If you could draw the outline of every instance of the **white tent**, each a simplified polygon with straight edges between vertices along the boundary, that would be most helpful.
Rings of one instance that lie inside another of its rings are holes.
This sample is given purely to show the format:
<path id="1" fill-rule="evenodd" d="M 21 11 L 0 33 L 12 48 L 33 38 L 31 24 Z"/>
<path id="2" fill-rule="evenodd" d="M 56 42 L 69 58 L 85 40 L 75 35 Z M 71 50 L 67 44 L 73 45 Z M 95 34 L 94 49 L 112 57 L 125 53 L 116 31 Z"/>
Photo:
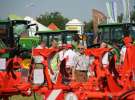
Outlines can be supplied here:
<path id="1" fill-rule="evenodd" d="M 50 31 L 52 30 L 43 25 L 38 22 L 32 18 L 28 16 L 27 16 L 23 18 L 25 19 L 24 20 L 30 21 L 30 24 L 36 24 L 37 26 L 31 26 L 29 32 L 29 36 L 35 36 L 36 28 L 38 26 L 38 31 Z"/>
<path id="2" fill-rule="evenodd" d="M 84 23 L 80 21 L 77 19 L 73 19 L 71 20 L 67 23 L 66 24 L 66 30 L 77 30 L 78 32 L 78 34 L 83 34 L 84 27 Z"/>
<path id="3" fill-rule="evenodd" d="M 71 25 L 75 26 L 73 25 L 83 26 L 85 24 L 83 23 L 77 19 L 73 19 L 67 23 L 66 22 L 66 26 L 73 26 Z"/>

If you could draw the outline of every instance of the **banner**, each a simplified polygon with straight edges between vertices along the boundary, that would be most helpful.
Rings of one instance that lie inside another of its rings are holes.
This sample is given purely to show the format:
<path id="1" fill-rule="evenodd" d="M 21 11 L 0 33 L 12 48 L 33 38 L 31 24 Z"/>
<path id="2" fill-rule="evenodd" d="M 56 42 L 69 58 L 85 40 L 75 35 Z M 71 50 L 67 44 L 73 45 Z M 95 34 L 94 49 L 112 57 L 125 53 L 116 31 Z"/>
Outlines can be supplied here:
<path id="1" fill-rule="evenodd" d="M 117 15 L 118 17 L 117 10 L 117 5 L 116 1 L 113 2 L 113 6 L 114 10 L 113 8 L 114 14 L 114 20 L 117 24 Z"/>
<path id="2" fill-rule="evenodd" d="M 112 19 L 112 15 L 111 8 L 109 2 L 106 2 L 107 11 L 109 19 Z"/>
<path id="3" fill-rule="evenodd" d="M 129 8 L 130 4 L 129 6 L 129 0 L 122 0 L 123 4 L 124 14 L 124 19 L 123 17 L 124 20 L 122 21 L 126 22 L 130 22 L 130 6 Z"/>
<path id="4" fill-rule="evenodd" d="M 117 23 L 117 5 L 116 0 L 111 0 L 111 3 L 110 1 L 106 2 L 107 11 L 108 15 L 108 22 L 111 23 Z"/>

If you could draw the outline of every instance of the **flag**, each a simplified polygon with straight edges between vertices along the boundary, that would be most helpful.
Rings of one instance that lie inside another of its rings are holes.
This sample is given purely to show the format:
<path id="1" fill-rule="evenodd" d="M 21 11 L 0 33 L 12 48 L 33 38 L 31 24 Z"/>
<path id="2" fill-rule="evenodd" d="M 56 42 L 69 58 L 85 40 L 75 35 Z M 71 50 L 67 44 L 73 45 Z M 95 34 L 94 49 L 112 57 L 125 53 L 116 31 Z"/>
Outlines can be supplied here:
<path id="1" fill-rule="evenodd" d="M 117 15 L 118 17 L 117 12 L 117 5 L 116 1 L 113 1 L 113 6 L 114 10 L 113 8 L 114 13 L 114 17 L 116 24 L 117 22 Z"/>
<path id="2" fill-rule="evenodd" d="M 111 3 L 110 1 L 106 2 L 107 11 L 108 15 L 108 22 L 111 23 L 115 23 L 116 22 L 117 24 L 117 5 L 116 0 L 111 0 Z"/>
<path id="3" fill-rule="evenodd" d="M 124 14 L 124 22 L 130 22 L 130 9 L 129 0 L 122 0 L 123 4 Z"/>
<path id="4" fill-rule="evenodd" d="M 107 11 L 108 15 L 109 22 L 112 22 L 113 21 L 112 14 L 112 7 L 111 7 L 109 2 L 106 2 Z"/>

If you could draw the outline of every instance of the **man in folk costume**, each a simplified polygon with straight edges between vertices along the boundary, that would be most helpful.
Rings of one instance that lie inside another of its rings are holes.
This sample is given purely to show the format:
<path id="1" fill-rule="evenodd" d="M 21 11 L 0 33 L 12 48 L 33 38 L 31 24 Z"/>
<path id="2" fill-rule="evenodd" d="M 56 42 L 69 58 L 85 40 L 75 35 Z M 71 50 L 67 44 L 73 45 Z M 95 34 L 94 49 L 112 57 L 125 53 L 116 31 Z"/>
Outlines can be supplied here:
<path id="1" fill-rule="evenodd" d="M 125 44 L 125 52 L 124 52 L 125 54 L 122 55 L 124 57 L 124 61 L 122 66 L 124 67 L 124 72 L 130 72 L 130 71 L 133 71 L 134 68 L 135 68 L 135 61 L 134 60 L 135 59 L 135 52 L 134 51 L 135 51 L 135 45 L 132 44 L 133 41 L 132 38 L 129 36 L 124 37 L 123 41 L 124 41 L 124 44 Z M 123 55 L 124 55 L 124 56 Z"/>

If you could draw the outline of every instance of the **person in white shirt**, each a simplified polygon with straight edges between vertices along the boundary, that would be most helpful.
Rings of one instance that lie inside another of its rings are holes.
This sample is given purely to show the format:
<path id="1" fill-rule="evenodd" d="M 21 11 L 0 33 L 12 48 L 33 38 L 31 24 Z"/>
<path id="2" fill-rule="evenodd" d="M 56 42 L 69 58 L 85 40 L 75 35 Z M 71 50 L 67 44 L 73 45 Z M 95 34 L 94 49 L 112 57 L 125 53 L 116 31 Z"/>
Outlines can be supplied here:
<path id="1" fill-rule="evenodd" d="M 102 60 L 102 64 L 105 69 L 106 66 L 107 68 L 109 64 L 109 60 L 108 55 L 110 53 L 106 52 L 103 56 L 101 62 Z M 100 44 L 100 48 L 107 48 L 108 47 L 107 43 L 103 42 Z"/>
<path id="2" fill-rule="evenodd" d="M 59 53 L 59 59 L 61 62 L 64 58 L 64 55 L 66 51 L 66 44 L 62 44 L 61 49 Z"/>
<path id="3" fill-rule="evenodd" d="M 123 64 L 125 58 L 126 50 L 126 46 L 123 46 L 120 51 L 120 63 Z"/>
<path id="4" fill-rule="evenodd" d="M 75 81 L 80 82 L 86 82 L 88 78 L 88 76 L 87 75 L 90 63 L 90 59 L 88 55 L 87 57 L 84 53 L 85 47 L 81 45 L 78 46 L 79 51 L 75 57 L 74 58 L 74 64 L 75 62 L 74 66 L 75 64 L 74 70 L 74 74 L 73 79 L 74 77 Z"/>
<path id="5" fill-rule="evenodd" d="M 74 66 L 74 64 L 73 59 L 76 54 L 72 49 L 72 45 L 71 44 L 67 44 L 66 47 L 67 50 L 66 51 L 64 55 L 64 57 L 66 60 L 66 68 L 72 68 L 70 67 Z"/>
<path id="6" fill-rule="evenodd" d="M 126 51 L 128 46 L 132 44 L 133 41 L 131 36 L 126 36 L 123 38 L 124 46 L 121 48 L 120 55 L 121 53 L 120 58 L 120 63 L 123 64 L 124 62 Z"/>
<path id="7" fill-rule="evenodd" d="M 107 52 L 103 55 L 102 60 L 102 64 L 104 68 L 108 67 L 109 65 L 109 55 L 108 57 L 109 52 Z"/>
<path id="8" fill-rule="evenodd" d="M 66 59 L 66 68 L 65 68 L 68 75 L 68 79 L 71 80 L 72 78 L 72 73 L 74 66 L 74 60 L 73 60 L 76 55 L 76 54 L 72 49 L 72 45 L 71 44 L 67 44 L 66 47 L 67 50 L 66 51 L 64 55 L 64 59 Z"/>

